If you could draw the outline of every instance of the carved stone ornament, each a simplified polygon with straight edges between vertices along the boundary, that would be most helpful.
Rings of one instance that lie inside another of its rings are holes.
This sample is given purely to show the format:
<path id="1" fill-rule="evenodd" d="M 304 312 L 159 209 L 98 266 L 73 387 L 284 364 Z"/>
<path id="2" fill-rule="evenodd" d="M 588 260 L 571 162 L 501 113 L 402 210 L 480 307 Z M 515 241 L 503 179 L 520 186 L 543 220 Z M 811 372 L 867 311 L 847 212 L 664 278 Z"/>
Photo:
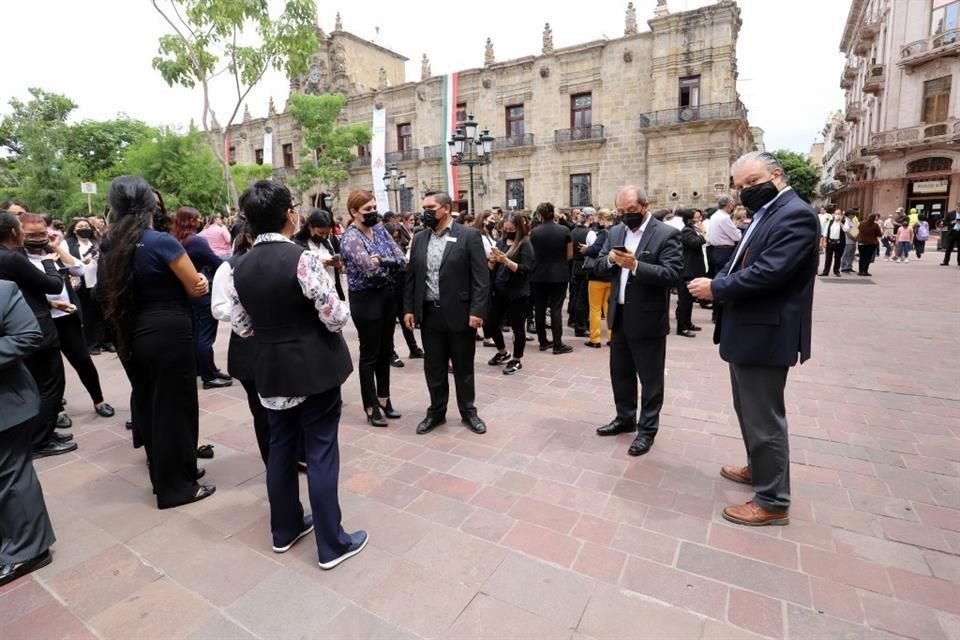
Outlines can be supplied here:
<path id="1" fill-rule="evenodd" d="M 550 73 L 550 67 L 545 65 L 540 68 L 539 72 L 541 77 L 545 79 L 549 77 Z"/>
<path id="2" fill-rule="evenodd" d="M 633 62 L 633 54 L 632 50 L 625 50 L 623 54 L 623 58 L 624 62 L 629 63 Z"/>
<path id="3" fill-rule="evenodd" d="M 427 94 L 425 88 L 421 87 L 418 87 L 415 93 L 418 100 L 422 102 L 427 100 Z"/>
<path id="4" fill-rule="evenodd" d="M 542 54 L 547 55 L 553 53 L 554 47 L 552 29 L 549 23 L 546 22 L 543 33 Z"/>
<path id="5" fill-rule="evenodd" d="M 628 2 L 625 18 L 625 26 L 624 35 L 628 36 L 631 35 L 636 35 L 638 32 L 636 11 L 633 2 Z"/>
<path id="6" fill-rule="evenodd" d="M 658 18 L 663 17 L 670 14 L 670 12 L 667 6 L 667 0 L 657 0 L 657 5 L 654 11 L 654 16 Z"/>
<path id="7" fill-rule="evenodd" d="M 484 65 L 490 65 L 494 64 L 495 60 L 493 44 L 491 38 L 488 37 L 486 40 L 485 48 L 485 52 Z"/>
<path id="8" fill-rule="evenodd" d="M 343 30 L 343 26 L 340 12 L 336 12 L 335 22 L 335 26 L 334 30 L 337 31 L 341 31 Z"/>
<path id="9" fill-rule="evenodd" d="M 276 110 L 274 101 L 272 97 L 270 97 L 268 104 L 268 116 L 272 116 L 276 115 Z"/>
<path id="10" fill-rule="evenodd" d="M 346 73 L 346 56 L 344 48 L 341 43 L 338 42 L 334 44 L 332 51 L 332 66 L 334 74 L 341 74 Z"/>
<path id="11" fill-rule="evenodd" d="M 487 77 L 486 77 L 482 79 L 481 84 L 484 89 L 490 89 L 493 83 L 491 78 Z"/>
<path id="12" fill-rule="evenodd" d="M 427 55 L 424 53 L 421 60 L 421 80 L 425 80 L 429 79 L 432 75 L 430 61 Z"/>
<path id="13" fill-rule="evenodd" d="M 248 122 L 251 118 L 250 110 L 249 109 L 249 105 L 245 104 L 244 106 L 244 110 L 242 120 L 244 122 Z"/>
<path id="14" fill-rule="evenodd" d="M 382 90 L 389 87 L 389 83 L 387 75 L 386 68 L 380 67 L 378 71 L 378 90 Z"/>

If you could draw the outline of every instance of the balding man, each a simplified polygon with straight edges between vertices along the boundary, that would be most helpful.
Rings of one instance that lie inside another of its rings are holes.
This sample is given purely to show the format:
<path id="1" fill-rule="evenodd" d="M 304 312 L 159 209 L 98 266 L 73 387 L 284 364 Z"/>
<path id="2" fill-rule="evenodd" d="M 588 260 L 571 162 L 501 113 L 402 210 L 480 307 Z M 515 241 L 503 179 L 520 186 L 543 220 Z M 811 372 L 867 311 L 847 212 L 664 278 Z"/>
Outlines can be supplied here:
<path id="1" fill-rule="evenodd" d="M 626 186 L 617 191 L 616 206 L 622 222 L 611 229 L 598 258 L 598 270 L 610 272 L 612 282 L 607 318 L 612 334 L 610 357 L 610 371 L 617 416 L 610 423 L 597 429 L 597 435 L 608 436 L 637 431 L 637 435 L 627 451 L 630 456 L 641 456 L 650 450 L 658 431 L 660 412 L 663 404 L 666 337 L 669 333 L 669 290 L 679 285 L 683 262 L 680 234 L 677 230 L 655 219 L 649 211 L 649 203 L 638 187 Z M 638 377 L 641 385 L 639 420 L 637 413 Z"/>
<path id="2" fill-rule="evenodd" d="M 790 490 L 788 437 L 784 393 L 789 368 L 810 358 L 813 290 L 818 264 L 819 221 L 814 211 L 786 183 L 782 167 L 773 155 L 754 151 L 736 160 L 731 171 L 743 205 L 756 213 L 729 263 L 712 280 L 705 278 L 694 279 L 688 288 L 697 299 L 714 299 L 719 310 L 714 339 L 720 346 L 720 357 L 729 363 L 734 405 L 747 451 L 747 466 L 723 466 L 720 475 L 734 482 L 752 485 L 755 495 L 746 505 L 724 508 L 723 517 L 732 522 L 749 526 L 782 525 L 789 523 Z"/>

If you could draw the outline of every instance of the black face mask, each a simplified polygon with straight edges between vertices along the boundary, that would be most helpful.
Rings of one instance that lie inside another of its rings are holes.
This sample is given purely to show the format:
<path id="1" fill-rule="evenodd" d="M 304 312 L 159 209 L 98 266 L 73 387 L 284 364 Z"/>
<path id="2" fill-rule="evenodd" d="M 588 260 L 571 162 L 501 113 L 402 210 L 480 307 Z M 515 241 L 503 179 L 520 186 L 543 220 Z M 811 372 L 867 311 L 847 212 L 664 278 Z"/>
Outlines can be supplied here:
<path id="1" fill-rule="evenodd" d="M 76 235 L 81 238 L 88 239 L 92 238 L 94 234 L 92 229 L 87 228 L 85 229 L 77 229 L 75 232 Z"/>
<path id="2" fill-rule="evenodd" d="M 640 213 L 625 213 L 622 217 L 623 222 L 631 231 L 635 231 L 643 224 L 644 218 L 644 214 Z"/>
<path id="3" fill-rule="evenodd" d="M 504 238 L 508 240 L 514 240 L 516 237 L 516 231 L 507 231 L 505 232 L 504 233 Z"/>
<path id="4" fill-rule="evenodd" d="M 495 229 L 496 225 L 497 224 L 493 222 L 489 222 L 485 225 L 487 230 L 491 231 Z"/>
<path id="5" fill-rule="evenodd" d="M 24 239 L 24 246 L 28 251 L 37 252 L 44 252 L 49 244 L 48 240 L 46 238 L 42 239 Z"/>
<path id="6" fill-rule="evenodd" d="M 424 209 L 421 217 L 421 221 L 424 226 L 430 229 L 434 229 L 439 225 L 439 221 L 434 210 Z"/>
<path id="7" fill-rule="evenodd" d="M 779 191 L 772 181 L 773 180 L 753 185 L 740 191 L 740 199 L 744 206 L 754 212 L 758 211 L 765 205 L 776 197 Z"/>
<path id="8" fill-rule="evenodd" d="M 362 224 L 366 227 L 370 228 L 376 226 L 379 221 L 379 217 L 378 212 L 374 211 L 375 212 L 368 212 L 363 214 Z"/>

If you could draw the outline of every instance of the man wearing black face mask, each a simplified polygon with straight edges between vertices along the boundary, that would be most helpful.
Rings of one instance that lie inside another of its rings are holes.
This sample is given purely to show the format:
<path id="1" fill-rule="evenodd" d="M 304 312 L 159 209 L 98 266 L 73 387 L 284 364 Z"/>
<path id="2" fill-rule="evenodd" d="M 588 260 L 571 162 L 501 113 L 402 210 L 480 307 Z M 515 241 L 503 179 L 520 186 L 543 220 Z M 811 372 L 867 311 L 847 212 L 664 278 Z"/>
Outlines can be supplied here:
<path id="1" fill-rule="evenodd" d="M 609 272 L 612 281 L 607 318 L 612 335 L 610 357 L 610 371 L 617 416 L 610 423 L 597 429 L 599 436 L 614 436 L 619 433 L 638 432 L 627 453 L 632 456 L 643 455 L 649 451 L 658 432 L 660 412 L 663 404 L 666 337 L 669 333 L 669 293 L 671 288 L 678 286 L 683 265 L 682 245 L 678 231 L 654 218 L 650 213 L 648 200 L 636 186 L 624 186 L 617 193 L 616 206 L 623 222 L 612 228 L 598 258 L 598 272 Z M 637 413 L 638 377 L 641 385 L 639 419 Z"/>
<path id="2" fill-rule="evenodd" d="M 447 193 L 437 192 L 424 197 L 422 221 L 427 230 L 414 236 L 411 247 L 404 302 L 404 323 L 411 331 L 416 324 L 420 324 L 424 354 L 424 373 L 432 401 L 426 416 L 417 426 L 417 434 L 426 434 L 445 422 L 449 393 L 448 362 L 452 360 L 457 401 L 463 424 L 476 434 L 486 433 L 486 424 L 479 418 L 475 404 L 474 365 L 476 330 L 482 326 L 487 310 L 490 284 L 486 258 L 480 232 L 476 229 L 453 223 L 451 215 L 452 200 Z"/>
<path id="3" fill-rule="evenodd" d="M 747 466 L 722 466 L 721 475 L 734 482 L 752 485 L 755 495 L 746 505 L 724 508 L 723 517 L 732 522 L 749 526 L 784 525 L 789 522 L 790 491 L 788 433 L 785 410 L 784 391 L 789 368 L 810 358 L 813 292 L 819 259 L 819 221 L 814 211 L 786 183 L 782 167 L 773 155 L 754 151 L 738 159 L 731 170 L 743 204 L 756 213 L 729 263 L 713 280 L 701 277 L 690 282 L 689 289 L 696 298 L 716 301 L 719 312 L 713 340 L 720 345 L 720 357 L 729 363 L 734 404 L 747 452 Z"/>

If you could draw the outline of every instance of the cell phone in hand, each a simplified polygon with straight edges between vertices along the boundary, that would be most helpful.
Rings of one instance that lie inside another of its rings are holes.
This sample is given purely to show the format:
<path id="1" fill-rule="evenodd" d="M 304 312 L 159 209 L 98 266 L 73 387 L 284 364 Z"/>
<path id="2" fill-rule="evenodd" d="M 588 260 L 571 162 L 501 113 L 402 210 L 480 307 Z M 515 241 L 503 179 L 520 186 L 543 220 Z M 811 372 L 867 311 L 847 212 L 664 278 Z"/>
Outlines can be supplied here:
<path id="1" fill-rule="evenodd" d="M 625 246 L 617 246 L 612 248 L 614 249 L 612 250 L 621 252 L 625 253 L 629 252 Z"/>

